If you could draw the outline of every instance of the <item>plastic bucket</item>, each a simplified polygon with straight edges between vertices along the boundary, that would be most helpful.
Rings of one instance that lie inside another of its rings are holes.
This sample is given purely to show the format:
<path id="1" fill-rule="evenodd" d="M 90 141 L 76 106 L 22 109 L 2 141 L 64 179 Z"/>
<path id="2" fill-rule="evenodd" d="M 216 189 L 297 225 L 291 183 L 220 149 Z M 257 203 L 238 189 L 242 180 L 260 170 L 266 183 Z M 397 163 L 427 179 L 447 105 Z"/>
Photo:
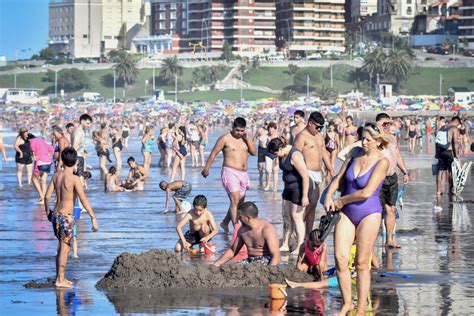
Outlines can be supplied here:
<path id="1" fill-rule="evenodd" d="M 270 305 L 271 314 L 273 315 L 277 314 L 276 315 L 286 314 L 286 307 L 287 301 L 284 299 L 273 299 L 275 300 L 271 300 Z"/>
<path id="2" fill-rule="evenodd" d="M 270 294 L 270 298 L 273 300 L 282 300 L 286 299 L 287 294 L 285 288 L 286 290 L 287 286 L 286 284 L 269 284 L 268 286 Z"/>
<path id="3" fill-rule="evenodd" d="M 214 243 L 206 242 L 208 243 L 203 243 L 202 246 L 204 249 L 204 253 L 207 254 L 214 254 L 216 251 L 216 244 Z"/>

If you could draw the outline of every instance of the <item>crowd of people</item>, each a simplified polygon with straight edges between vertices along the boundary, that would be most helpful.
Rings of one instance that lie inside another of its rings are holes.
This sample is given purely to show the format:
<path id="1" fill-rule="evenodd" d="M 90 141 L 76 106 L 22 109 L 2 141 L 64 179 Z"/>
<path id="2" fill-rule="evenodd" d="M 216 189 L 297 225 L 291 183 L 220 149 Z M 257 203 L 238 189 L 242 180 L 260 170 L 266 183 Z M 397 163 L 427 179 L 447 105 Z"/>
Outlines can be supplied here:
<path id="1" fill-rule="evenodd" d="M 179 252 L 207 243 L 221 230 L 228 235 L 233 227 L 231 246 L 213 264 L 219 266 L 238 256 L 240 263 L 258 262 L 271 265 L 280 264 L 281 252 L 296 256 L 296 268 L 315 274 L 316 282 L 301 284 L 288 280 L 288 286 L 310 288 L 339 287 L 343 296 L 342 316 L 352 309 L 351 283 L 356 279 L 358 299 L 357 314 L 364 315 L 371 281 L 370 270 L 379 266 L 374 253 L 374 246 L 381 227 L 386 229 L 385 247 L 400 248 L 395 236 L 396 206 L 399 190 L 399 175 L 405 185 L 409 180 L 409 169 L 401 153 L 401 142 L 407 141 L 409 155 L 415 155 L 424 147 L 434 145 L 436 162 L 437 197 L 442 197 L 444 180 L 449 183 L 449 194 L 453 194 L 451 165 L 454 158 L 462 158 L 473 147 L 470 135 L 471 123 L 467 118 L 456 115 L 451 118 L 392 117 L 386 113 L 378 113 L 374 122 L 361 122 L 348 115 L 325 115 L 316 111 L 308 113 L 297 109 L 292 116 L 257 117 L 207 116 L 194 120 L 187 116 L 178 117 L 166 116 L 145 121 L 116 117 L 112 119 L 82 113 L 76 122 L 66 120 L 61 116 L 45 119 L 43 124 L 30 122 L 40 133 L 34 136 L 26 125 L 19 128 L 14 121 L 3 121 L 11 128 L 18 128 L 19 133 L 13 145 L 17 170 L 18 188 L 22 189 L 25 170 L 28 185 L 33 184 L 38 193 L 38 204 L 44 204 L 46 216 L 52 223 L 55 235 L 58 239 L 56 287 L 71 287 L 73 283 L 65 278 L 65 268 L 75 228 L 74 207 L 78 198 L 80 207 L 90 215 L 93 232 L 100 228 L 94 211 L 86 196 L 91 152 L 87 152 L 86 139 L 90 133 L 99 161 L 100 178 L 104 183 L 104 192 L 144 190 L 153 167 L 153 153 L 159 153 L 158 168 L 170 168 L 170 178 L 160 182 L 158 187 L 166 193 L 164 214 L 170 212 L 170 200 L 175 203 L 175 212 L 183 214 L 176 226 L 178 240 L 174 249 Z M 229 200 L 227 215 L 217 225 L 212 213 L 207 207 L 207 197 L 198 194 L 191 204 L 187 200 L 194 188 L 186 179 L 186 166 L 202 167 L 202 177 L 208 177 L 213 163 L 222 151 L 221 182 Z M 257 156 L 258 184 L 263 191 L 278 191 L 280 178 L 283 184 L 282 199 L 283 232 L 280 240 L 274 226 L 263 218 L 259 218 L 258 205 L 245 199 L 250 186 L 249 156 Z M 140 140 L 142 157 L 129 156 L 126 161 L 130 170 L 122 180 L 122 151 L 128 148 L 129 142 Z M 328 251 L 324 239 L 334 227 L 335 276 L 328 273 L 327 256 Z M 224 129 L 230 125 L 232 129 L 218 138 L 206 160 L 205 154 L 209 133 Z M 319 202 L 327 214 L 324 226 L 322 219 L 318 230 L 313 227 L 318 222 L 316 209 Z M 3 140 L 0 136 L 0 149 L 6 163 L 7 157 Z M 56 196 L 54 208 L 49 209 L 53 191 Z M 189 230 L 183 234 L 183 228 L 189 223 Z M 185 160 L 189 155 L 192 159 L 190 164 Z M 54 173 L 48 185 L 48 175 Z M 343 165 L 338 168 L 338 158 Z"/>

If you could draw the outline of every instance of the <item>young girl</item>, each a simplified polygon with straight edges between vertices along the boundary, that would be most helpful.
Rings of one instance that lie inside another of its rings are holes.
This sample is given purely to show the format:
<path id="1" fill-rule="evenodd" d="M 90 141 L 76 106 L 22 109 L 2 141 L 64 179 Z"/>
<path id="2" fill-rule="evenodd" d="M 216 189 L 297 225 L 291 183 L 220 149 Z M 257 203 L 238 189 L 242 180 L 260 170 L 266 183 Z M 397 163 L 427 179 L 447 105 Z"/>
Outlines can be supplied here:
<path id="1" fill-rule="evenodd" d="M 117 173 L 116 175 L 117 170 L 115 166 L 111 166 L 108 171 L 108 172 L 105 177 L 104 186 L 104 191 L 107 192 L 124 191 L 125 189 L 119 185 L 118 178 Z"/>
<path id="2" fill-rule="evenodd" d="M 313 275 L 317 278 L 322 279 L 323 275 L 323 272 L 327 270 L 327 248 L 323 241 L 319 239 L 320 231 L 319 229 L 314 229 L 316 230 L 311 231 L 308 237 L 302 245 L 301 245 L 296 265 L 296 269 L 307 272 Z"/>

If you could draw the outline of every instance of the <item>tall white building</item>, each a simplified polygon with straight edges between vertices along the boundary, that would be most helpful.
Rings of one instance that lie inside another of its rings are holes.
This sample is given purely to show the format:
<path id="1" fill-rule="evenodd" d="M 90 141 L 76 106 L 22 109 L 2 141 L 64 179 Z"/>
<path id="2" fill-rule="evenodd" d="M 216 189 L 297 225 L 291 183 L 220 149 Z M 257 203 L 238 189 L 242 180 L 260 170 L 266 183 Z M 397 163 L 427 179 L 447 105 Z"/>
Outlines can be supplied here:
<path id="1" fill-rule="evenodd" d="M 49 5 L 49 44 L 55 51 L 69 54 L 73 57 L 78 58 L 100 57 L 106 54 L 111 50 L 123 48 L 130 49 L 132 36 L 138 33 L 143 27 L 149 14 L 149 4 L 145 4 L 144 0 L 52 0 Z"/>

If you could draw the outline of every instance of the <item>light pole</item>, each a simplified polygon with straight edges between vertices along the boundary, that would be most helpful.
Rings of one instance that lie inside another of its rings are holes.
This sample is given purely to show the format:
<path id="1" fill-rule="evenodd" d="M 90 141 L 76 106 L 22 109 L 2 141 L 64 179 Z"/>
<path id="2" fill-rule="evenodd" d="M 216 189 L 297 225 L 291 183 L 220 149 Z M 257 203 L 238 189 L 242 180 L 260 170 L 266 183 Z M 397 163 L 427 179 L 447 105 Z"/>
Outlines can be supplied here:
<path id="1" fill-rule="evenodd" d="M 453 44 L 453 55 L 452 60 L 455 61 L 455 52 L 456 44 Z"/>
<path id="2" fill-rule="evenodd" d="M 178 94 L 177 85 L 177 71 L 175 74 L 175 102 L 177 102 L 177 92 Z"/>
<path id="3" fill-rule="evenodd" d="M 208 49 L 209 39 L 209 25 L 207 20 L 203 19 L 201 23 L 201 43 L 203 43 L 203 25 L 205 25 L 206 37 L 206 42 L 205 49 Z M 208 61 L 208 57 L 206 53 L 206 61 Z"/>
<path id="4" fill-rule="evenodd" d="M 116 101 L 116 72 L 114 69 L 113 74 L 113 103 L 117 102 Z"/>
<path id="5" fill-rule="evenodd" d="M 439 96 L 443 95 L 442 94 L 442 83 L 443 81 L 442 74 L 440 74 L 439 85 Z"/>
<path id="6" fill-rule="evenodd" d="M 243 101 L 243 92 L 242 88 L 243 82 L 243 72 L 241 68 L 240 72 L 241 76 L 240 77 L 240 101 L 241 105 Z"/>
<path id="7" fill-rule="evenodd" d="M 369 76 L 369 98 L 371 98 L 371 88 L 372 90 L 371 86 L 372 78 L 372 74 L 370 71 Z"/>
<path id="8" fill-rule="evenodd" d="M 155 65 L 153 62 L 152 75 L 152 80 L 153 92 L 153 96 L 155 92 Z"/>
<path id="9" fill-rule="evenodd" d="M 58 71 L 56 68 L 55 73 L 55 100 L 57 97 L 57 85 L 58 75 Z"/>
<path id="10" fill-rule="evenodd" d="M 307 102 L 309 99 L 309 85 L 310 79 L 308 73 L 307 75 Z"/>
<path id="11" fill-rule="evenodd" d="M 16 69 L 18 68 L 15 68 L 14 73 L 14 87 L 16 90 L 17 86 L 17 71 Z"/>
<path id="12" fill-rule="evenodd" d="M 331 89 L 333 88 L 333 68 L 331 63 L 330 68 L 330 75 Z"/>

